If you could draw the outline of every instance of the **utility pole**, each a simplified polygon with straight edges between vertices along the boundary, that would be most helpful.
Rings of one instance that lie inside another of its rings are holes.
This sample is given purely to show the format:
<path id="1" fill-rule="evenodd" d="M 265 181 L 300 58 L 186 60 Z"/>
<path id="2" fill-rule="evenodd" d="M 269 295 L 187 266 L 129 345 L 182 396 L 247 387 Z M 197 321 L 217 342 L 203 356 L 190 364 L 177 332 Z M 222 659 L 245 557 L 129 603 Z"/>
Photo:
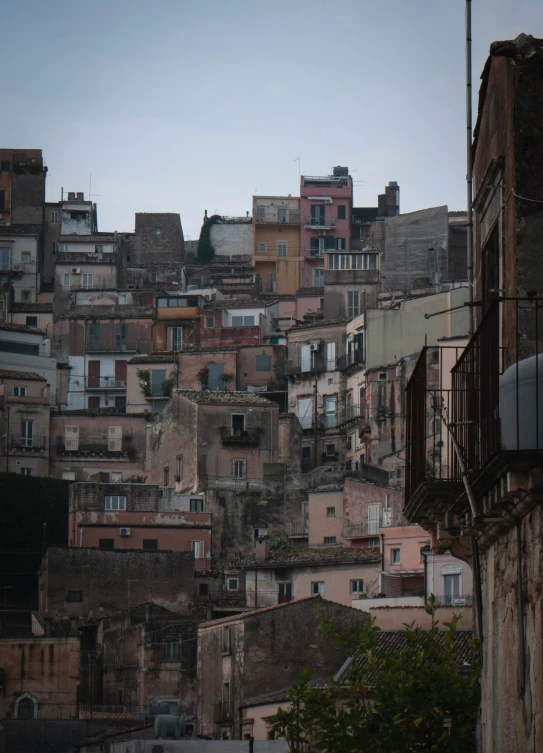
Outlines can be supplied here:
<path id="1" fill-rule="evenodd" d="M 313 459 L 313 467 L 316 468 L 318 464 L 317 460 L 318 458 L 318 395 L 317 386 L 318 382 L 315 380 L 313 391 L 313 430 L 314 436 Z"/>
<path id="2" fill-rule="evenodd" d="M 472 45 L 471 34 L 471 22 L 472 0 L 466 0 L 465 18 L 466 34 L 466 149 L 467 171 L 466 177 L 467 193 L 467 273 L 469 293 L 469 328 L 470 334 L 474 332 L 474 270 L 473 211 L 472 207 L 473 197 L 473 175 L 472 152 L 472 70 L 471 49 Z"/>

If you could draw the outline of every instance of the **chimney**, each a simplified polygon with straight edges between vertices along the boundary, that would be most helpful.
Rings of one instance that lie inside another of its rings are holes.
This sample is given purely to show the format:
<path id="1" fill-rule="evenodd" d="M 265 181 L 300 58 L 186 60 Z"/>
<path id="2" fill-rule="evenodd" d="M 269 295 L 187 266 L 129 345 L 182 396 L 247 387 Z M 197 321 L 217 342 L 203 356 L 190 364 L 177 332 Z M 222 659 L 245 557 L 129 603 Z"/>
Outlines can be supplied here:
<path id="1" fill-rule="evenodd" d="M 75 192 L 68 192 L 67 197 L 68 197 L 68 201 L 73 200 L 75 200 Z"/>
<path id="2" fill-rule="evenodd" d="M 267 559 L 268 553 L 268 541 L 266 537 L 262 539 L 257 539 L 255 546 L 255 557 L 257 562 L 262 562 Z"/>
<path id="3" fill-rule="evenodd" d="M 77 200 L 84 200 L 84 193 L 82 192 L 77 192 L 77 197 L 76 195 Z"/>

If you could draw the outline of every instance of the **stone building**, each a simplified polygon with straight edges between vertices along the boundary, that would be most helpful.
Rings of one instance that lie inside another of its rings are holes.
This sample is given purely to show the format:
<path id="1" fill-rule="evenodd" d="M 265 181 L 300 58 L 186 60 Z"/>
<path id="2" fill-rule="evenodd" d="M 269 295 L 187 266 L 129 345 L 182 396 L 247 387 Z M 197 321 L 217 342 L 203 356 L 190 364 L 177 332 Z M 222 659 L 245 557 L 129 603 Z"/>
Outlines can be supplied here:
<path id="1" fill-rule="evenodd" d="M 259 277 L 262 291 L 280 294 L 294 294 L 302 283 L 303 259 L 300 248 L 300 197 L 282 196 L 253 196 L 253 207 L 252 262 Z"/>
<path id="2" fill-rule="evenodd" d="M 227 618 L 201 624 L 198 629 L 198 665 L 197 734 L 218 739 L 237 739 L 241 738 L 240 709 L 244 699 L 265 692 L 272 692 L 289 686 L 307 666 L 311 667 L 315 679 L 328 677 L 335 672 L 345 658 L 344 652 L 325 637 L 320 630 L 318 622 L 319 615 L 322 609 L 338 628 L 345 628 L 354 632 L 360 629 L 367 616 L 360 612 L 318 597 L 311 597 Z"/>
<path id="3" fill-rule="evenodd" d="M 175 213 L 135 213 L 135 258 L 130 260 L 140 265 L 148 266 L 154 263 L 176 263 L 183 262 L 185 253 L 184 239 L 180 215 Z"/>

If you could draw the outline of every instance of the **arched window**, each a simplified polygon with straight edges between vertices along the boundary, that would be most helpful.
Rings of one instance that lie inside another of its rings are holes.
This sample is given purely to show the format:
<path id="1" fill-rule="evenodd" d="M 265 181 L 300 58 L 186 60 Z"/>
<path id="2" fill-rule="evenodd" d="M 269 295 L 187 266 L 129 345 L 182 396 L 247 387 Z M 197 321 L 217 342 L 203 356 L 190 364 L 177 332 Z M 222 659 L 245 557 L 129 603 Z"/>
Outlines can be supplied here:
<path id="1" fill-rule="evenodd" d="M 26 692 L 16 699 L 14 706 L 14 718 L 27 720 L 32 719 L 36 719 L 38 714 L 38 704 L 36 698 Z"/>

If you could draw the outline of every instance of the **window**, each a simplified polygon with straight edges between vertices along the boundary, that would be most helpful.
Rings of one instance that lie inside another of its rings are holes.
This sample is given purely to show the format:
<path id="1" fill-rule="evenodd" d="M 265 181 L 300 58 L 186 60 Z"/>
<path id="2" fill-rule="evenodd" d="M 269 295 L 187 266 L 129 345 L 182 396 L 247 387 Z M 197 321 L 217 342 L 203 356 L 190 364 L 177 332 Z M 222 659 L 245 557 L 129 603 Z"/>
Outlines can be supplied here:
<path id="1" fill-rule="evenodd" d="M 228 654 L 230 653 L 231 649 L 231 630 L 230 626 L 224 626 L 222 633 L 222 652 Z"/>
<path id="2" fill-rule="evenodd" d="M 313 406 L 312 408 L 313 401 L 311 397 L 304 397 L 298 399 L 297 413 L 298 419 L 302 429 L 312 428 L 313 422 Z"/>
<path id="3" fill-rule="evenodd" d="M 176 481 L 180 481 L 183 477 L 184 470 L 183 463 L 183 455 L 180 455 L 176 456 Z"/>
<path id="4" fill-rule="evenodd" d="M 292 600 L 292 582 L 279 582 L 278 585 L 278 604 L 286 603 Z"/>
<path id="5" fill-rule="evenodd" d="M 345 466 L 345 470 L 347 471 L 351 471 L 352 469 L 352 460 L 350 459 L 348 460 L 346 460 Z"/>
<path id="6" fill-rule="evenodd" d="M 324 284 L 324 269 L 317 269 L 315 270 L 314 271 L 314 285 L 317 287 L 322 287 Z"/>
<path id="7" fill-rule="evenodd" d="M 193 498 L 195 499 L 190 499 L 190 512 L 201 513 L 204 511 L 204 500 L 199 498 Z"/>
<path id="8" fill-rule="evenodd" d="M 267 273 L 266 276 L 266 292 L 275 292 L 276 280 L 276 275 L 271 273 Z"/>
<path id="9" fill-rule="evenodd" d="M 69 244 L 63 243 L 59 243 L 58 247 L 58 251 L 61 252 L 69 252 L 70 248 L 69 249 Z"/>
<path id="10" fill-rule="evenodd" d="M 198 591 L 199 597 L 209 596 L 209 584 L 207 583 L 200 583 L 198 586 Z"/>
<path id="11" fill-rule="evenodd" d="M 31 300 L 31 291 L 29 290 L 22 290 L 21 293 L 21 301 L 26 302 L 32 301 Z"/>
<path id="12" fill-rule="evenodd" d="M 82 602 L 83 598 L 82 597 L 82 590 L 78 589 L 69 589 L 67 595 L 67 601 L 70 602 Z"/>
<path id="13" fill-rule="evenodd" d="M 90 289 L 93 288 L 93 273 L 84 273 L 82 276 L 82 287 L 86 289 Z"/>
<path id="14" fill-rule="evenodd" d="M 459 597 L 461 593 L 461 573 L 449 573 L 447 574 L 442 574 L 443 584 L 443 594 L 445 597 L 445 601 L 447 605 L 455 605 L 456 599 L 455 597 Z"/>
<path id="15" fill-rule="evenodd" d="M 332 427 L 336 426 L 336 396 L 334 395 L 332 396 L 325 396 L 324 400 L 325 414 L 325 427 Z"/>
<path id="16" fill-rule="evenodd" d="M 183 327 L 168 327 L 168 350 L 173 351 L 181 351 L 183 348 Z"/>
<path id="17" fill-rule="evenodd" d="M 223 683 L 223 695 L 222 693 L 223 700 L 224 714 L 229 717 L 230 713 L 230 683 Z"/>
<path id="18" fill-rule="evenodd" d="M 204 559 L 204 541 L 191 541 L 191 550 L 193 553 L 195 559 Z"/>
<path id="19" fill-rule="evenodd" d="M 345 220 L 346 218 L 346 205 L 338 205 L 337 210 L 338 208 L 338 220 Z"/>
<path id="20" fill-rule="evenodd" d="M 151 273 L 151 282 L 157 282 L 157 274 L 155 273 Z"/>
<path id="21" fill-rule="evenodd" d="M 340 250 L 345 250 L 346 248 L 346 239 L 344 238 L 337 238 L 337 249 Z"/>
<path id="22" fill-rule="evenodd" d="M 104 498 L 104 509 L 112 511 L 126 511 L 126 496 L 122 495 L 106 495 Z"/>
<path id="23" fill-rule="evenodd" d="M 26 316 L 26 325 L 29 326 L 37 327 L 38 325 L 38 317 L 36 316 Z"/>
<path id="24" fill-rule="evenodd" d="M 311 595 L 315 596 L 316 595 L 324 596 L 324 582 L 320 581 L 318 582 L 312 582 L 311 585 Z"/>
<path id="25" fill-rule="evenodd" d="M 287 222 L 287 207 L 278 207 L 277 210 L 277 216 L 278 222 L 283 223 Z"/>
<path id="26" fill-rule="evenodd" d="M 168 487 L 169 483 L 169 466 L 165 466 L 163 470 L 163 485 Z"/>
<path id="27" fill-rule="evenodd" d="M 59 215 L 58 211 L 51 211 L 50 216 L 50 223 L 54 225 L 58 223 Z"/>
<path id="28" fill-rule="evenodd" d="M 102 550 L 113 550 L 114 548 L 114 539 L 107 538 L 107 539 L 103 538 L 105 539 L 99 539 L 99 548 Z"/>
<path id="29" fill-rule="evenodd" d="M 265 242 L 259 242 L 258 245 L 258 253 L 266 253 L 267 251 L 267 243 Z"/>
<path id="30" fill-rule="evenodd" d="M 235 459 L 231 462 L 233 462 L 233 479 L 246 479 L 246 459 Z"/>
<path id="31" fill-rule="evenodd" d="M 33 469 L 30 467 L 21 467 L 21 475 L 24 475 L 29 476 L 33 475 Z"/>
<path id="32" fill-rule="evenodd" d="M 31 263 L 31 253 L 29 252 L 23 252 L 22 255 L 22 262 L 25 263 Z"/>
<path id="33" fill-rule="evenodd" d="M 387 373 L 385 372 L 380 372 L 379 375 L 379 381 L 387 381 L 388 377 Z"/>
<path id="34" fill-rule="evenodd" d="M 27 388 L 23 386 L 14 386 L 13 389 L 13 395 L 16 396 L 22 397 L 26 396 L 27 392 Z"/>
<path id="35" fill-rule="evenodd" d="M 248 326 L 255 326 L 255 316 L 247 316 L 233 315 L 231 318 L 231 326 L 235 327 Z"/>
<path id="36" fill-rule="evenodd" d="M 119 294 L 117 298 L 117 301 L 119 305 L 125 305 L 127 302 L 127 295 L 125 294 Z"/>
<path id="37" fill-rule="evenodd" d="M 33 447 L 33 421 L 25 420 L 21 420 L 21 447 Z"/>
<path id="38" fill-rule="evenodd" d="M 387 527 L 392 525 L 392 509 L 390 508 L 385 508 L 383 509 L 382 518 L 382 525 L 383 527 Z"/>
<path id="39" fill-rule="evenodd" d="M 306 473 L 310 471 L 312 466 L 311 460 L 312 450 L 309 446 L 302 447 L 301 460 L 301 469 L 302 473 Z"/>
<path id="40" fill-rule="evenodd" d="M 98 396 L 89 396 L 88 401 L 88 409 L 93 410 L 99 410 L 100 408 L 100 397 Z"/>
<path id="41" fill-rule="evenodd" d="M 326 343 L 326 358 L 327 370 L 331 371 L 335 370 L 336 366 L 336 343 L 333 341 Z"/>
<path id="42" fill-rule="evenodd" d="M 154 552 L 158 551 L 158 540 L 154 539 L 143 539 L 143 550 L 146 551 L 150 551 Z"/>
<path id="43" fill-rule="evenodd" d="M 378 534 L 379 526 L 379 504 L 370 504 L 367 508 L 367 531 L 368 535 L 374 535 Z"/>
<path id="44" fill-rule="evenodd" d="M 336 513 L 336 509 L 335 506 L 333 507 L 327 507 L 327 517 L 335 517 Z"/>
<path id="45" fill-rule="evenodd" d="M 163 661 L 178 661 L 179 648 L 179 644 L 175 641 L 168 641 L 163 644 Z"/>
<path id="46" fill-rule="evenodd" d="M 116 408 L 120 408 L 126 406 L 126 396 L 115 396 L 114 401 L 114 405 Z"/>
<path id="47" fill-rule="evenodd" d="M 110 477 L 111 482 L 114 483 L 121 483 L 122 481 L 122 472 L 111 472 Z"/>
<path id="48" fill-rule="evenodd" d="M 160 235 L 161 233 L 161 227 L 155 227 L 155 235 Z"/>
<path id="49" fill-rule="evenodd" d="M 401 560 L 400 553 L 400 549 L 398 548 L 393 548 L 395 549 L 391 549 L 391 564 L 395 565 L 400 564 Z"/>
<path id="50" fill-rule="evenodd" d="M 208 328 L 214 328 L 215 324 L 215 320 L 214 317 L 205 317 L 205 327 Z"/>
<path id="51" fill-rule="evenodd" d="M 239 579 L 236 577 L 232 577 L 228 576 L 226 579 L 226 590 L 231 591 L 235 591 L 239 590 Z"/>
<path id="52" fill-rule="evenodd" d="M 355 579 L 350 581 L 350 592 L 353 594 L 360 594 L 364 592 L 364 581 L 359 579 Z"/>
<path id="53" fill-rule="evenodd" d="M 68 287 L 70 287 L 70 274 L 68 273 L 64 273 L 63 278 L 63 286 Z"/>
<path id="54" fill-rule="evenodd" d="M 9 160 L 3 160 L 0 164 L 0 170 L 2 171 L 9 172 L 11 168 L 11 164 Z"/>
<path id="55" fill-rule="evenodd" d="M 63 471 L 62 474 L 62 480 L 75 481 L 75 476 L 76 476 L 75 472 L 71 471 Z"/>
<path id="56" fill-rule="evenodd" d="M 122 448 L 122 426 L 108 426 L 108 451 L 120 452 Z"/>
<path id="57" fill-rule="evenodd" d="M 245 430 L 245 418 L 246 418 L 244 414 L 231 414 L 231 426 L 233 435 L 242 434 Z"/>
<path id="58" fill-rule="evenodd" d="M 283 241 L 278 241 L 277 244 L 277 256 L 282 257 L 286 257 L 288 254 L 288 243 Z"/>
<path id="59" fill-rule="evenodd" d="M 329 537 L 324 537 L 324 543 L 325 545 L 329 545 L 336 544 L 336 537 L 334 536 L 327 536 Z"/>
<path id="60" fill-rule="evenodd" d="M 272 360 L 271 355 L 256 355 L 256 371 L 264 371 L 268 372 L 271 371 L 272 364 Z"/>
<path id="61" fill-rule="evenodd" d="M 10 270 L 10 247 L 0 247 L 0 269 L 5 270 Z M 0 190 L 0 197 L 2 193 Z"/>
<path id="62" fill-rule="evenodd" d="M 258 206 L 257 207 L 257 219 L 262 221 L 265 217 L 265 206 L 260 205 Z"/>
<path id="63" fill-rule="evenodd" d="M 380 538 L 372 538 L 368 539 L 368 546 L 371 547 L 379 547 L 380 544 L 379 539 Z"/>
<path id="64" fill-rule="evenodd" d="M 359 291 L 348 291 L 347 306 L 347 313 L 349 317 L 359 316 L 360 312 L 360 295 Z"/>

